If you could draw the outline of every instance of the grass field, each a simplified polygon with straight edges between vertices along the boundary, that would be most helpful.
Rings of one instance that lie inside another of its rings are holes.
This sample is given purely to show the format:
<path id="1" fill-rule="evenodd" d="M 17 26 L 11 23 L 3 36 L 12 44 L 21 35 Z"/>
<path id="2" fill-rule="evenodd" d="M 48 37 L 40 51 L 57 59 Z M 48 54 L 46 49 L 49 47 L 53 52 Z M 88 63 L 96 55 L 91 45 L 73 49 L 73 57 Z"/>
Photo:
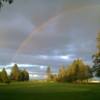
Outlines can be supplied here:
<path id="1" fill-rule="evenodd" d="M 45 83 L 29 82 L 21 82 L 17 83 L 12 83 L 9 85 L 4 84 L 0 84 L 0 100 L 99 100 L 100 98 L 100 85 L 98 84 L 75 84 L 59 83 Z"/>

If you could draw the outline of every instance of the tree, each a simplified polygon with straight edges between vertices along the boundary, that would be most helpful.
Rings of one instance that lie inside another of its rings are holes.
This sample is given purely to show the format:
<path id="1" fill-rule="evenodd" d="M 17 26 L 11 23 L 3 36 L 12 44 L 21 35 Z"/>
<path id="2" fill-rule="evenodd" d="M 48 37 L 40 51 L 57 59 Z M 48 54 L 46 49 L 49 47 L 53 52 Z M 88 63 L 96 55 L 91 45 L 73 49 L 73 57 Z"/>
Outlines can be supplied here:
<path id="1" fill-rule="evenodd" d="M 19 81 L 24 81 L 24 78 L 25 76 L 23 71 L 20 71 L 19 74 Z"/>
<path id="2" fill-rule="evenodd" d="M 59 70 L 58 77 L 58 81 L 65 82 L 66 80 L 66 71 L 64 66 L 62 65 Z"/>
<path id="3" fill-rule="evenodd" d="M 68 67 L 66 71 L 66 81 L 68 82 L 72 82 L 73 78 L 72 69 L 72 64 L 68 65 Z"/>
<path id="4" fill-rule="evenodd" d="M 46 73 L 47 75 L 47 79 L 48 81 L 52 80 L 53 77 L 50 66 L 48 66 L 47 69 Z"/>
<path id="5" fill-rule="evenodd" d="M 10 77 L 12 81 L 13 80 L 18 81 L 20 80 L 20 71 L 17 64 L 15 64 L 12 68 Z"/>
<path id="6" fill-rule="evenodd" d="M 1 78 L 2 82 L 7 83 L 9 82 L 9 79 L 6 71 L 4 67 L 1 73 Z"/>
<path id="7" fill-rule="evenodd" d="M 79 82 L 77 81 L 82 82 L 84 80 L 88 80 L 91 76 L 92 78 L 92 73 L 89 66 L 88 65 L 84 65 L 86 64 L 80 59 L 76 59 L 78 60 L 74 60 L 72 63 L 72 64 L 69 65 L 67 69 L 66 69 L 63 67 L 60 68 L 58 75 L 58 81 L 63 82 L 67 82 L 65 81 L 70 82 Z"/>
<path id="8" fill-rule="evenodd" d="M 29 79 L 29 73 L 24 69 L 25 70 L 21 71 L 20 72 L 19 80 L 22 81 L 28 81 Z"/>
<path id="9" fill-rule="evenodd" d="M 6 2 L 10 4 L 14 3 L 13 2 L 13 0 L 0 0 L 0 8 L 3 7 L 4 2 Z"/>
<path id="10" fill-rule="evenodd" d="M 87 79 L 92 78 L 93 76 L 92 67 L 91 69 L 89 65 L 86 65 L 87 71 L 88 71 L 87 75 Z M 87 80 L 87 81 L 88 81 L 89 80 Z"/>
<path id="11" fill-rule="evenodd" d="M 16 81 L 28 81 L 29 79 L 29 73 L 24 69 L 25 70 L 21 70 L 19 69 L 17 64 L 15 64 L 12 68 L 11 72 L 10 79 Z"/>
<path id="12" fill-rule="evenodd" d="M 26 72 L 25 68 L 23 72 L 24 74 L 24 81 L 28 81 L 29 79 L 29 74 L 27 70 Z"/>
<path id="13" fill-rule="evenodd" d="M 94 65 L 93 66 L 92 71 L 96 73 L 95 76 L 100 77 L 100 33 L 98 33 L 97 36 L 96 41 L 97 39 L 97 49 L 96 53 L 92 56 Z"/>
<path id="14" fill-rule="evenodd" d="M 2 82 L 1 71 L 0 73 L 0 82 Z"/>
<path id="15" fill-rule="evenodd" d="M 95 76 L 100 77 L 100 70 L 97 70 Z"/>
<path id="16" fill-rule="evenodd" d="M 79 66 L 79 81 L 80 79 L 82 83 L 82 80 L 85 80 L 87 76 L 88 71 L 86 67 L 86 66 L 82 60 L 78 60 Z"/>
<path id="17" fill-rule="evenodd" d="M 94 62 L 93 69 L 94 72 L 100 69 L 100 52 L 98 51 L 93 55 L 92 59 L 93 57 L 93 64 Z"/>
<path id="18" fill-rule="evenodd" d="M 80 69 L 80 65 L 79 64 L 80 60 L 78 58 L 76 61 L 75 59 L 72 63 L 72 64 L 69 65 L 66 72 L 66 78 L 68 82 L 77 82 L 75 81 L 79 80 Z"/>
<path id="19" fill-rule="evenodd" d="M 83 60 L 78 59 L 77 61 L 79 62 L 77 62 L 79 67 L 79 71 L 78 74 L 77 72 L 78 76 L 77 80 L 81 80 L 82 83 L 82 80 L 87 80 L 93 76 L 92 73 L 90 66 L 85 64 L 83 61 Z"/>
<path id="20" fill-rule="evenodd" d="M 61 82 L 81 82 L 81 84 L 84 79 L 86 82 L 86 79 L 88 83 L 88 79 L 94 76 L 93 75 L 93 74 L 91 69 L 89 65 L 87 65 L 82 61 L 84 60 L 78 59 L 75 60 L 71 63 L 73 64 L 68 65 L 66 69 L 64 66 L 61 66 L 59 70 L 58 75 L 54 75 L 51 73 L 51 69 L 49 66 L 47 69 L 47 77 L 48 75 L 47 80 L 49 80 Z"/>

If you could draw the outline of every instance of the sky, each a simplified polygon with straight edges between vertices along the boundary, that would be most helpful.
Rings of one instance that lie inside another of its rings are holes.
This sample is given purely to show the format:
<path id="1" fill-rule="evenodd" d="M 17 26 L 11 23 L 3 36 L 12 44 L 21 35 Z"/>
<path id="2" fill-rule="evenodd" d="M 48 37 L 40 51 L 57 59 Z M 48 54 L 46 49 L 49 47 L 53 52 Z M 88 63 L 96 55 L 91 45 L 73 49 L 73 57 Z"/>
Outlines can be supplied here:
<path id="1" fill-rule="evenodd" d="M 92 59 L 91 57 L 94 52 L 95 54 L 96 48 L 96 35 L 100 30 L 100 0 L 14 0 L 13 4 L 9 5 L 4 3 L 4 7 L 0 10 L 0 63 L 1 67 L 4 65 L 9 66 L 7 65 L 12 65 L 12 63 L 24 64 L 24 67 L 26 63 L 27 64 L 32 67 L 33 73 L 36 73 L 45 72 L 45 66 L 49 66 L 48 65 L 52 66 L 52 70 L 56 73 L 59 67 L 59 66 L 63 64 L 67 66 L 67 64 L 71 63 L 74 59 L 79 58 L 83 59 L 87 64 L 91 64 L 92 63 Z M 38 75 L 37 73 L 35 76 Z"/>

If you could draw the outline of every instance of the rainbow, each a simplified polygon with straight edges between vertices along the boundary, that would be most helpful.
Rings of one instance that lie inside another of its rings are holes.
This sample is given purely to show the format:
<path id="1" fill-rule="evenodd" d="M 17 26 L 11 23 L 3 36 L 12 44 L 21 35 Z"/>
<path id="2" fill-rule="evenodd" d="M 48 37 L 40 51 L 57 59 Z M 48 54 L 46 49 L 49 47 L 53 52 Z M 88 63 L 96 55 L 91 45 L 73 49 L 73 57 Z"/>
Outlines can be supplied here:
<path id="1" fill-rule="evenodd" d="M 61 17 L 64 13 L 65 11 L 61 13 L 55 16 L 54 16 L 45 22 L 40 25 L 34 29 L 33 30 L 29 35 L 28 37 L 27 35 L 27 37 L 21 44 L 16 51 L 16 52 L 13 58 L 12 57 L 12 61 L 16 61 L 15 60 L 17 56 L 17 55 L 21 53 L 24 48 L 25 50 L 25 48 L 29 42 L 32 38 L 34 34 L 40 32 L 46 27 L 50 24 L 48 23 L 51 23 L 55 21 Z"/>

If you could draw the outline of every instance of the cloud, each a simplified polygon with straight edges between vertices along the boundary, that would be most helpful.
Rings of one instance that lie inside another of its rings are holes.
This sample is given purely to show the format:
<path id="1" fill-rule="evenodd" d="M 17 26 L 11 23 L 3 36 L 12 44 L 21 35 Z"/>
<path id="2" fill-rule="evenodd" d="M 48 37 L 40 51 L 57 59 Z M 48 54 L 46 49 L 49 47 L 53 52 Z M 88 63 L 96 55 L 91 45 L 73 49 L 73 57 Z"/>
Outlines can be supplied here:
<path id="1" fill-rule="evenodd" d="M 41 72 L 45 70 L 47 65 L 51 65 L 54 72 L 56 72 L 59 67 L 60 63 L 65 65 L 71 62 L 76 58 L 82 57 L 85 61 L 90 63 L 91 59 L 91 55 L 96 51 L 96 33 L 99 31 L 100 27 L 100 10 L 100 0 L 32 0 L 28 1 L 20 0 L 15 0 L 15 1 L 11 6 L 7 6 L 3 8 L 0 14 L 0 63 L 6 65 L 13 62 L 21 64 L 23 64 L 19 66 L 29 66 L 24 64 L 30 64 L 29 67 L 31 67 L 31 63 L 33 65 L 38 65 L 33 69 L 36 71 Z M 25 42 L 25 47 L 20 48 L 20 53 L 17 51 L 23 42 L 31 34 L 32 37 L 28 39 L 30 40 Z M 34 33 L 33 31 L 45 23 L 47 23 L 41 30 Z"/>
<path id="2" fill-rule="evenodd" d="M 19 15 L 19 14 L 17 15 L 13 15 L 13 17 L 11 16 L 12 17 L 8 20 L 3 19 L 3 21 L 1 18 L 0 23 L 1 21 L 0 26 L 0 47 L 3 48 L 3 47 L 6 48 L 6 47 L 12 49 L 16 49 L 26 37 L 27 37 L 34 27 L 34 26 L 29 19 L 25 18 L 23 15 Z"/>

